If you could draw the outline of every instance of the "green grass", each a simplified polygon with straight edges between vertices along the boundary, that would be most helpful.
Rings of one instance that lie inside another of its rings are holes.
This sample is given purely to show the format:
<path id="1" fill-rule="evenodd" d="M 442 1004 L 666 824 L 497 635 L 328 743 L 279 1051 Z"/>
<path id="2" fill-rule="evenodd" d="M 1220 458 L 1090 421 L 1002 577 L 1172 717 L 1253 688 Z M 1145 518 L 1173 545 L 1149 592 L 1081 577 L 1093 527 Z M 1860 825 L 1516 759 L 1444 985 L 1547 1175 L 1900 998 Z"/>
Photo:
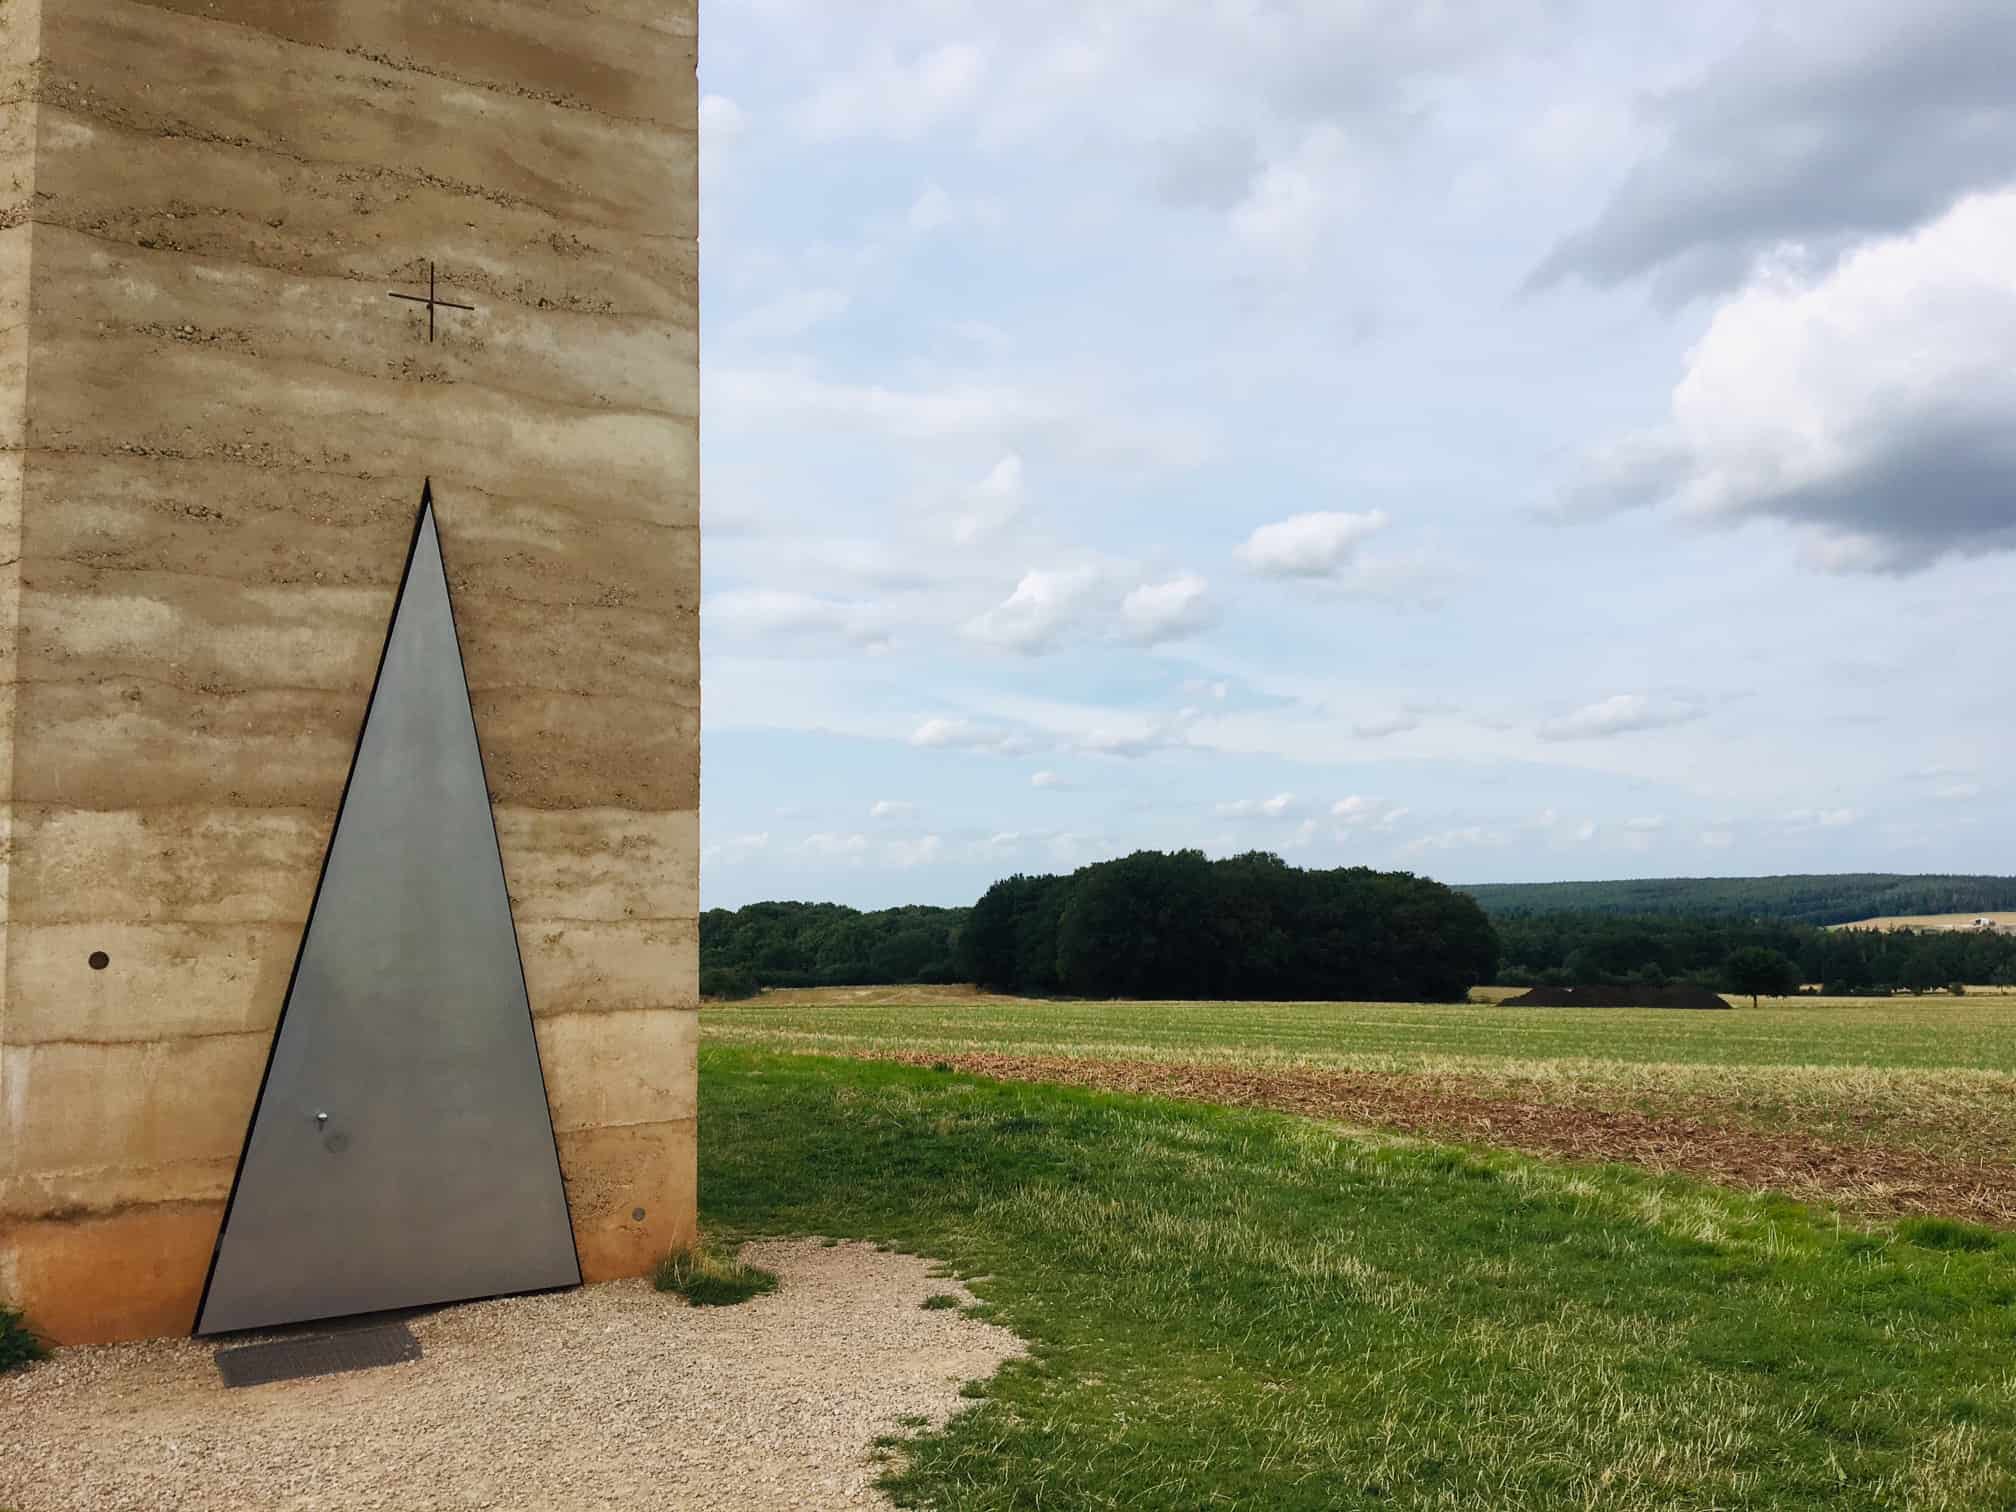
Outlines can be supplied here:
<path id="1" fill-rule="evenodd" d="M 702 1204 L 709 1222 L 740 1233 L 814 1233 L 887 1242 L 946 1261 L 1033 1351 L 977 1391 L 974 1408 L 919 1439 L 889 1485 L 902 1504 L 969 1512 L 985 1509 L 1698 1508 L 1890 1506 L 1929 1509 L 2011 1505 L 2016 1491 L 2016 1235 L 1943 1244 L 1838 1226 L 1824 1213 L 1614 1168 L 1583 1169 L 1334 1130 L 1285 1116 L 982 1081 L 958 1074 L 711 1045 L 702 1048 Z"/>
<path id="2" fill-rule="evenodd" d="M 659 1262 L 652 1280 L 657 1291 L 684 1296 L 692 1306 L 715 1306 L 734 1305 L 775 1290 L 779 1280 L 774 1272 L 746 1263 L 713 1247 L 702 1245 L 687 1250 L 675 1251 Z"/>
<path id="3" fill-rule="evenodd" d="M 37 1336 L 28 1328 L 22 1315 L 16 1311 L 0 1306 L 0 1374 L 4 1374 L 45 1357 L 46 1351 Z"/>

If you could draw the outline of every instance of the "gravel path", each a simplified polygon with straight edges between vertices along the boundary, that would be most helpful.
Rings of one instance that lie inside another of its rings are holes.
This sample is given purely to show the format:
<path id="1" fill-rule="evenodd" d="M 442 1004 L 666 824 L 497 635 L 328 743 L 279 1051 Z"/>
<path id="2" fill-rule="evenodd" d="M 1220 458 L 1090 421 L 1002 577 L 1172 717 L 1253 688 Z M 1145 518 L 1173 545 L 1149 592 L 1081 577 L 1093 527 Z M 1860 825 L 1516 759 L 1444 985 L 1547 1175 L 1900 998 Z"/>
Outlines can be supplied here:
<path id="1" fill-rule="evenodd" d="M 957 1388 L 1024 1351 L 1012 1333 L 921 1302 L 936 1292 L 972 1299 L 957 1282 L 931 1277 L 927 1259 L 797 1239 L 749 1245 L 744 1257 L 780 1273 L 779 1291 L 730 1308 L 692 1308 L 637 1281 L 449 1308 L 412 1321 L 426 1357 L 384 1369 L 228 1391 L 220 1385 L 210 1345 L 182 1340 L 76 1349 L 0 1382 L 0 1506 L 22 1512 L 134 1509 L 138 1512 L 361 1512 L 365 1509 L 808 1509 L 885 1507 L 867 1458 L 876 1435 L 902 1431 L 906 1416 L 940 1424 L 961 1404 Z"/>

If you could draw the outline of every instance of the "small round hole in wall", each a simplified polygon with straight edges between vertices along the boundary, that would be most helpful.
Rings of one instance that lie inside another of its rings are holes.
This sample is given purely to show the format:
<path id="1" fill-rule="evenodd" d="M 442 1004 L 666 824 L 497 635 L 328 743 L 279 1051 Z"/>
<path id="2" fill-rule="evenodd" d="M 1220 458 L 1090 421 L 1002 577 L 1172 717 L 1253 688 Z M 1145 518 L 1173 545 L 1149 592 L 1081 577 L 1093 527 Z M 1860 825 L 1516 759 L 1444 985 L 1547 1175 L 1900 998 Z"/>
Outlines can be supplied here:
<path id="1" fill-rule="evenodd" d="M 646 1215 L 646 1211 L 643 1207 L 638 1207 L 633 1209 L 632 1215 L 633 1221 L 642 1221 Z"/>
<path id="2" fill-rule="evenodd" d="M 109 965 L 109 955 L 100 949 L 91 953 L 87 959 L 88 964 L 92 970 L 105 970 Z"/>

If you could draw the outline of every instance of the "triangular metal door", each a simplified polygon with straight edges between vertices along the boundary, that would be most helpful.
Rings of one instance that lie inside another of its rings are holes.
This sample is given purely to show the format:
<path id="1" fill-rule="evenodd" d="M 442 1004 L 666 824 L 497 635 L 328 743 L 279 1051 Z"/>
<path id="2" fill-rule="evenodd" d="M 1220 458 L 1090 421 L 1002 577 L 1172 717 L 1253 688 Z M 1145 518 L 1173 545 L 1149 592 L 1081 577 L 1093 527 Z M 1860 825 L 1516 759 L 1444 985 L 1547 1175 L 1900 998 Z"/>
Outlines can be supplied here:
<path id="1" fill-rule="evenodd" d="M 580 1277 L 527 995 L 428 487 L 392 623 L 201 1303 L 195 1332 L 205 1334 L 579 1284 Z"/>

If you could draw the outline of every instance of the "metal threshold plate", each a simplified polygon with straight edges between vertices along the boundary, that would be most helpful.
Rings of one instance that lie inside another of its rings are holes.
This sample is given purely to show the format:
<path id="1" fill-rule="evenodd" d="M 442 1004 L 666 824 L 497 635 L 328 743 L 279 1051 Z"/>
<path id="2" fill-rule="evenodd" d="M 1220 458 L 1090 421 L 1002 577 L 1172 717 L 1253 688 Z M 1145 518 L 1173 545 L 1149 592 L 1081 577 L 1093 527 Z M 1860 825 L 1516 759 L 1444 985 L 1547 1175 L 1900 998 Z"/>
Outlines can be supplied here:
<path id="1" fill-rule="evenodd" d="M 420 1344 L 403 1322 L 276 1339 L 219 1349 L 214 1358 L 227 1388 L 238 1388 L 381 1367 L 418 1360 L 423 1356 Z"/>

